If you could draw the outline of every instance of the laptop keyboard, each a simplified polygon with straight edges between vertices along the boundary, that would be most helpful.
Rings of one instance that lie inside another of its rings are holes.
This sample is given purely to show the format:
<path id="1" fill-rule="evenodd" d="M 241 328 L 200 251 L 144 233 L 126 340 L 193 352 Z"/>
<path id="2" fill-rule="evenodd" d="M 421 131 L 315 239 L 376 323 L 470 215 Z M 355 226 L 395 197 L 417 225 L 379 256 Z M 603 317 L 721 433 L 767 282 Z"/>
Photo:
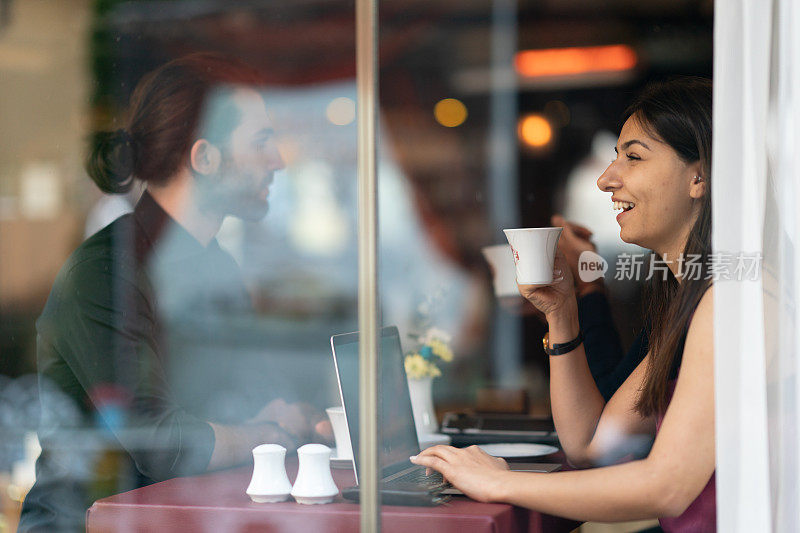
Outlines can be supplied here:
<path id="1" fill-rule="evenodd" d="M 405 482 L 419 484 L 427 486 L 439 486 L 445 484 L 443 477 L 440 472 L 433 471 L 430 475 L 426 475 L 425 468 L 418 468 L 410 471 L 392 480 L 392 482 Z"/>

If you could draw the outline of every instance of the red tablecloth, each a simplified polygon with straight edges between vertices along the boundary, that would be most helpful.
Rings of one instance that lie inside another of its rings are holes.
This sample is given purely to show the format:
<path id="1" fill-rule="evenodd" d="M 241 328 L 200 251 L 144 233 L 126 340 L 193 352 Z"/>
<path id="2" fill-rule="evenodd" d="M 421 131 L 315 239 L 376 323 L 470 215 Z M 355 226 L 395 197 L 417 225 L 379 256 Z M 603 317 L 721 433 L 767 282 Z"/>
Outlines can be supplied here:
<path id="1" fill-rule="evenodd" d="M 291 500 L 274 504 L 253 503 L 245 493 L 253 469 L 247 467 L 199 476 L 173 479 L 99 500 L 87 512 L 87 531 L 91 533 L 110 531 L 277 532 L 315 532 L 356 532 L 359 528 L 359 506 L 337 497 L 334 503 L 323 505 L 302 505 Z M 455 532 L 460 533 L 483 532 L 491 533 L 518 532 L 567 532 L 580 525 L 575 522 L 503 504 L 483 504 L 461 497 L 455 497 L 447 504 L 431 508 L 382 506 L 382 531 L 389 533 Z M 333 469 L 334 479 L 340 489 L 354 485 L 353 470 Z M 290 481 L 296 477 L 296 463 L 286 460 Z"/>

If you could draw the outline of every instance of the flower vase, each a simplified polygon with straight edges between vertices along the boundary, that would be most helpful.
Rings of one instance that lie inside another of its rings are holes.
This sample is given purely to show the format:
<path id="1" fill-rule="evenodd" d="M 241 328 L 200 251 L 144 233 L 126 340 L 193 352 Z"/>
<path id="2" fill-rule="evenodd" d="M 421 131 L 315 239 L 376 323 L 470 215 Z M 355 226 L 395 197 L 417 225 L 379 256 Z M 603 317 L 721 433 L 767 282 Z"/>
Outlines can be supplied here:
<path id="1" fill-rule="evenodd" d="M 434 409 L 432 393 L 433 377 L 424 377 L 420 378 L 407 378 L 414 419 L 418 438 L 422 439 L 422 436 L 436 433 L 438 429 L 438 423 Z"/>

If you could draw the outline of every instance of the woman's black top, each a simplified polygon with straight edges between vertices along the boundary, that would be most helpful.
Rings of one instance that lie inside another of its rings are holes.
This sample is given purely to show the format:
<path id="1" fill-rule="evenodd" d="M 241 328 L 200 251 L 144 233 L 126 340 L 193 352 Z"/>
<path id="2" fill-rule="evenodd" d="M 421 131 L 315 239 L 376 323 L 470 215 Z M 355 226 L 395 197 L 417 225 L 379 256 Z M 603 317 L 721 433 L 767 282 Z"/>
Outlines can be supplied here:
<path id="1" fill-rule="evenodd" d="M 649 348 L 647 324 L 641 329 L 627 352 L 623 352 L 622 344 L 613 321 L 610 307 L 604 293 L 594 292 L 578 299 L 579 323 L 584 336 L 584 346 L 591 373 L 604 399 L 608 401 L 646 355 Z"/>

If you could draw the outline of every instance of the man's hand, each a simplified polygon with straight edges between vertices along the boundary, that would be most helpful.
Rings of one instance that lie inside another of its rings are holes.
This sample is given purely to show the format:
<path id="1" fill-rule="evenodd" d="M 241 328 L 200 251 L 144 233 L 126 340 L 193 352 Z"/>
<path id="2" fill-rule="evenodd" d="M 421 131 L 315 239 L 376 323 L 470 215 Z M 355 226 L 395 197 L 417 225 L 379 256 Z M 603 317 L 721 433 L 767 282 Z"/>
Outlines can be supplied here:
<path id="1" fill-rule="evenodd" d="M 591 240 L 592 232 L 586 227 L 566 221 L 560 214 L 556 214 L 551 217 L 551 224 L 555 227 L 564 227 L 559 240 L 558 249 L 563 253 L 571 272 L 575 285 L 575 291 L 579 297 L 591 292 L 604 290 L 602 278 L 588 283 L 584 282 L 580 279 L 578 268 L 578 262 L 581 252 L 590 251 L 596 252 L 596 247 Z"/>
<path id="2" fill-rule="evenodd" d="M 276 423 L 285 431 L 294 437 L 301 444 L 312 442 L 332 443 L 333 433 L 330 423 L 325 416 L 308 403 L 288 403 L 281 398 L 272 401 L 266 406 L 254 417 L 247 422 L 251 424 L 270 422 Z"/>

